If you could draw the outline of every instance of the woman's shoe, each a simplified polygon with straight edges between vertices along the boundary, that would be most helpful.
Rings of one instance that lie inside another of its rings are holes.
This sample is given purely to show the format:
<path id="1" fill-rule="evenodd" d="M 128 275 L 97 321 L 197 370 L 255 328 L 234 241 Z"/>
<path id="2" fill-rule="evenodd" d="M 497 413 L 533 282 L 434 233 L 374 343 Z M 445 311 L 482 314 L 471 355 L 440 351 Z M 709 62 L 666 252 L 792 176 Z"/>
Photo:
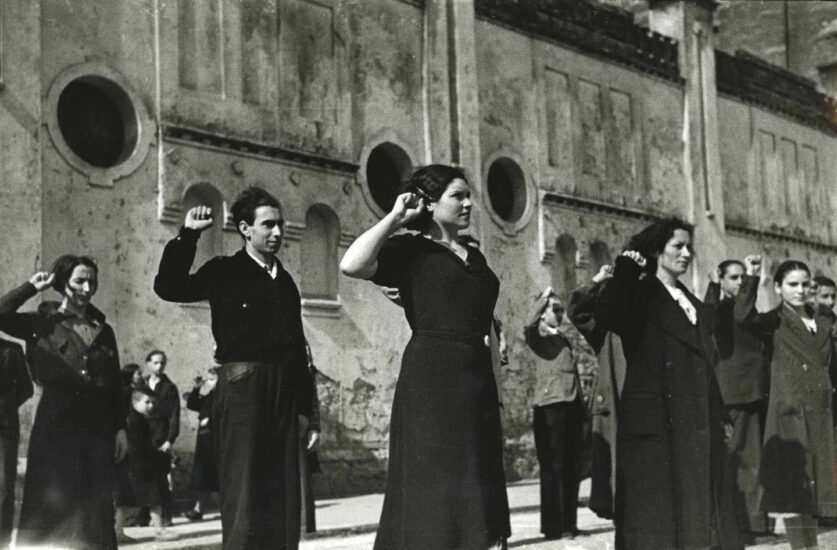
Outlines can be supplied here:
<path id="1" fill-rule="evenodd" d="M 191 509 L 184 513 L 184 517 L 185 517 L 191 521 L 198 521 L 202 520 L 204 514 L 193 509 Z"/>

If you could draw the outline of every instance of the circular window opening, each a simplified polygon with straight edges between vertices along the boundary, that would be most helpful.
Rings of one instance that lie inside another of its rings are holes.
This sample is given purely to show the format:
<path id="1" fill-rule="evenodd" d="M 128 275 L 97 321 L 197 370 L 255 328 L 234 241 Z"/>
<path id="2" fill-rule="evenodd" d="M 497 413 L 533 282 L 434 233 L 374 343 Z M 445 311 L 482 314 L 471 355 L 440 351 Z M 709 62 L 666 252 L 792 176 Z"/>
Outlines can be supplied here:
<path id="1" fill-rule="evenodd" d="M 389 212 L 392 208 L 402 183 L 409 175 L 412 170 L 412 164 L 409 157 L 403 149 L 391 143 L 384 143 L 373 148 L 368 157 L 366 167 L 366 177 L 370 194 L 377 205 L 385 212 Z"/>
<path id="2" fill-rule="evenodd" d="M 525 212 L 527 196 L 524 176 L 522 170 L 513 160 L 506 158 L 499 158 L 490 165 L 487 178 L 487 191 L 490 204 L 495 213 L 504 221 L 512 223 L 519 221 Z"/>
<path id="3" fill-rule="evenodd" d="M 100 168 L 111 168 L 128 159 L 136 148 L 138 137 L 137 116 L 128 94 L 114 82 L 103 77 L 87 75 L 73 80 L 63 89 L 58 99 L 57 110 L 58 125 L 62 136 L 70 149 L 81 159 L 91 165 Z"/>

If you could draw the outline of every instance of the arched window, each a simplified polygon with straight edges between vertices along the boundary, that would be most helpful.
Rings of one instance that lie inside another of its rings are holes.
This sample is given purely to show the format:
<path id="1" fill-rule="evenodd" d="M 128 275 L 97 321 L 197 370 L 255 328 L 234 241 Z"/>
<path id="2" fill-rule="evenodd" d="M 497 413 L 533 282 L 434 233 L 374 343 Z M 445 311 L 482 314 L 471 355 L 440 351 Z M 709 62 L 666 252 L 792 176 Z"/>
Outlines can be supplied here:
<path id="1" fill-rule="evenodd" d="M 212 210 L 214 221 L 213 225 L 202 233 L 198 241 L 196 255 L 192 269 L 193 273 L 206 262 L 214 257 L 223 253 L 223 246 L 224 206 L 223 199 L 219 191 L 209 183 L 203 182 L 189 186 L 183 198 L 183 213 L 196 206 L 209 206 Z"/>
<path id="2" fill-rule="evenodd" d="M 336 300 L 338 295 L 338 245 L 340 233 L 339 219 L 332 209 L 322 204 L 315 204 L 308 209 L 305 220 L 305 228 L 301 244 L 302 255 L 300 279 L 301 293 L 303 298 L 327 300 Z"/>
<path id="3" fill-rule="evenodd" d="M 589 251 L 589 255 L 590 261 L 589 266 L 591 279 L 596 274 L 603 265 L 610 264 L 613 262 L 609 248 L 606 244 L 600 241 L 595 241 L 590 244 Z"/>
<path id="4" fill-rule="evenodd" d="M 552 260 L 552 278 L 553 286 L 562 302 L 566 303 L 570 293 L 576 288 L 576 278 L 577 246 L 575 241 L 570 235 L 564 234 L 559 236 L 556 242 L 556 253 Z"/>

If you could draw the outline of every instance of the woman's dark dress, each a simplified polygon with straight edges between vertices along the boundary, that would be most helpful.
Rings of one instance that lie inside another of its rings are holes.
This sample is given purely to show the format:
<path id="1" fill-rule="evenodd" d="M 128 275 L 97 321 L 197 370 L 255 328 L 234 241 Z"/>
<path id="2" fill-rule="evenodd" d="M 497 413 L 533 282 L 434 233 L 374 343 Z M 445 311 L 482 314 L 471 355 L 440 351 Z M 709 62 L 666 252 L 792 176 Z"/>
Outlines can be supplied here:
<path id="1" fill-rule="evenodd" d="M 379 285 L 398 288 L 413 335 L 405 350 L 394 397 L 390 431 L 390 452 L 386 494 L 375 546 L 376 550 L 421 549 L 484 549 L 510 535 L 509 512 L 505 486 L 499 405 L 489 349 L 484 338 L 489 332 L 500 283 L 479 251 L 469 247 L 467 263 L 443 245 L 419 236 L 403 235 L 390 238 L 379 253 L 377 271 L 372 280 Z"/>
<path id="2" fill-rule="evenodd" d="M 89 311 L 95 325 L 95 336 L 89 346 L 73 329 L 74 318 L 59 311 L 57 303 L 45 302 L 33 313 L 14 313 L 25 301 L 37 294 L 35 287 L 27 283 L 0 298 L 0 330 L 27 341 L 27 356 L 34 379 L 43 389 L 30 437 L 27 466 L 17 541 L 18 546 L 52 545 L 80 550 L 116 550 L 113 499 L 116 431 L 125 426 L 124 404 L 117 348 L 113 331 L 100 312 L 91 306 Z"/>
<path id="3" fill-rule="evenodd" d="M 202 396 L 197 388 L 189 393 L 186 404 L 187 408 L 199 413 L 199 423 L 190 486 L 193 491 L 219 492 L 219 478 L 213 450 L 211 435 L 211 418 L 206 426 L 199 425 L 203 420 L 210 417 L 214 404 L 214 389 Z"/>

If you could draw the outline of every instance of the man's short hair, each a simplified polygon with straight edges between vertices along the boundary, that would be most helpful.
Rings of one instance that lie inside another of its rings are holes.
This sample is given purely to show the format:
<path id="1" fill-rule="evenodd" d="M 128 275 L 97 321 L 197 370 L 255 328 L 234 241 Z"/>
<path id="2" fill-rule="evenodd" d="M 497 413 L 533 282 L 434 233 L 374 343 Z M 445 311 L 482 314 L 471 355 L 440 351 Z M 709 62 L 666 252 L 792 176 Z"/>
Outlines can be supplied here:
<path id="1" fill-rule="evenodd" d="M 718 268 L 721 277 L 725 276 L 728 268 L 733 265 L 739 265 L 743 268 L 746 269 L 744 265 L 741 261 L 734 259 L 723 260 L 718 266 Z"/>
<path id="2" fill-rule="evenodd" d="M 248 225 L 252 225 L 255 220 L 255 213 L 256 209 L 262 206 L 269 206 L 281 209 L 279 202 L 274 196 L 262 188 L 255 186 L 250 186 L 239 193 L 236 197 L 231 207 L 231 212 L 234 224 L 237 230 L 241 221 L 245 221 Z"/>
<path id="3" fill-rule="evenodd" d="M 828 287 L 837 289 L 837 283 L 830 278 L 825 276 L 820 275 L 815 277 L 814 277 L 813 281 L 820 287 Z"/>

